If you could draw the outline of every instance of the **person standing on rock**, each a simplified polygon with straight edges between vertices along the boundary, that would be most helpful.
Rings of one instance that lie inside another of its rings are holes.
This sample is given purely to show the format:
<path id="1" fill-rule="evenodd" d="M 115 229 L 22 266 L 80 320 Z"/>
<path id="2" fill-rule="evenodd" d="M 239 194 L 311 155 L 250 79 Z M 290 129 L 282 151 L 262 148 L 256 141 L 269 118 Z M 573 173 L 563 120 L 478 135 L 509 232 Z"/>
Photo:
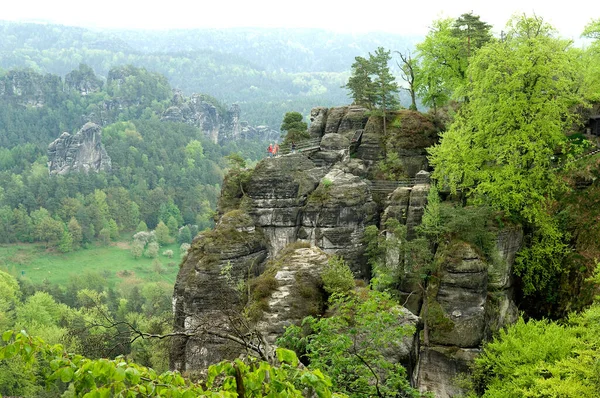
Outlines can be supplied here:
<path id="1" fill-rule="evenodd" d="M 273 148 L 273 154 L 276 158 L 278 155 L 279 147 L 278 143 L 275 143 L 274 147 Z"/>
<path id="2" fill-rule="evenodd" d="M 268 149 L 268 156 L 270 159 L 273 155 L 273 146 L 270 142 Z"/>
<path id="3" fill-rule="evenodd" d="M 295 141 L 292 141 L 291 146 L 291 153 L 295 153 L 296 151 L 296 145 Z"/>

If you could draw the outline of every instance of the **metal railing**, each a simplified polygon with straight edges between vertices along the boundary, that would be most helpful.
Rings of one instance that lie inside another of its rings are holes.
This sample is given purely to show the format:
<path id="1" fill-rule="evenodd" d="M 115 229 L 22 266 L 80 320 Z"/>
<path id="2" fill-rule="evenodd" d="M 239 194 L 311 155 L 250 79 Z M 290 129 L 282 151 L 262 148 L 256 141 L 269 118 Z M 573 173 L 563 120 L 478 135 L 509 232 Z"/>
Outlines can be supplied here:
<path id="1" fill-rule="evenodd" d="M 408 178 L 408 179 L 396 181 L 380 180 L 371 180 L 371 192 L 390 192 L 394 191 L 397 187 L 413 187 L 416 183 L 416 178 Z"/>
<path id="2" fill-rule="evenodd" d="M 296 152 L 304 152 L 318 150 L 320 149 L 321 138 L 312 138 L 310 139 L 303 140 L 296 142 L 295 149 Z M 292 153 L 291 144 L 282 144 L 279 148 L 277 155 L 283 155 L 287 154 Z"/>

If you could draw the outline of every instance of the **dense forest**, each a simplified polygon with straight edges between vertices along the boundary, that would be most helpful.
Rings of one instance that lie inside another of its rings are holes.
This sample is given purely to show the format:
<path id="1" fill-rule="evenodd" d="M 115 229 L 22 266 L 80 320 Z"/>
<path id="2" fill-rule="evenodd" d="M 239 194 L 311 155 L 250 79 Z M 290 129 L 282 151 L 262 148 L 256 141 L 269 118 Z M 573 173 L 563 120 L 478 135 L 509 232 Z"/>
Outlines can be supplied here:
<path id="1" fill-rule="evenodd" d="M 35 243 L 49 253 L 91 250 L 124 242 L 135 261 L 151 257 L 156 276 L 161 278 L 160 247 L 178 245 L 183 259 L 196 233 L 212 228 L 220 192 L 242 203 L 252 164 L 264 157 L 267 142 L 242 140 L 214 141 L 197 125 L 160 120 L 173 103 L 173 88 L 196 92 L 226 120 L 229 103 L 238 102 L 250 122 L 268 124 L 300 138 L 309 136 L 302 118 L 313 105 L 325 106 L 352 101 L 380 120 L 385 138 L 395 125 L 386 125 L 389 116 L 405 105 L 440 130 L 439 142 L 427 150 L 433 179 L 420 225 L 411 239 L 399 224 L 368 226 L 364 243 L 372 275 L 369 281 L 356 281 L 346 262 L 333 256 L 324 269 L 322 288 L 328 293 L 328 315 L 305 318 L 301 326 L 290 326 L 271 354 L 253 343 L 252 333 L 227 338 L 246 347 L 246 357 L 211 365 L 203 374 L 182 375 L 168 370 L 167 354 L 173 333 L 172 285 L 161 281 L 141 282 L 128 270 L 120 270 L 121 283 L 114 287 L 101 272 L 81 272 L 66 283 L 34 282 L 7 267 L 0 268 L 0 331 L 0 394 L 30 396 L 113 396 L 218 397 L 302 396 L 307 393 L 321 397 L 430 397 L 409 383 L 406 369 L 380 351 L 410 333 L 396 324 L 400 289 L 406 269 L 385 263 L 393 250 L 419 278 L 415 285 L 425 293 L 417 337 L 427 349 L 431 325 L 450 327 L 440 307 L 428 304 L 429 294 L 442 274 L 434 253 L 449 252 L 457 241 L 471 245 L 480 257 L 493 264 L 497 234 L 505 226 L 519 226 L 524 236 L 513 270 L 515 299 L 521 312 L 518 321 L 492 336 L 459 384 L 468 397 L 599 397 L 598 352 L 599 219 L 598 155 L 588 150 L 597 144 L 587 124 L 600 99 L 600 20 L 593 20 L 582 33 L 593 42 L 587 49 L 575 48 L 539 16 L 514 16 L 500 38 L 491 35 L 491 26 L 472 13 L 434 21 L 428 35 L 409 52 L 408 41 L 378 34 L 355 40 L 352 54 L 344 44 L 349 36 L 332 36 L 326 45 L 318 44 L 324 32 L 284 30 L 174 31 L 167 34 L 126 31 L 101 32 L 47 25 L 2 24 L 0 87 L 0 242 L 6 246 Z M 102 126 L 102 140 L 112 160 L 112 172 L 49 174 L 46 147 L 64 131 L 74 133 L 90 120 Z M 237 282 L 236 292 L 250 301 L 272 288 L 273 274 Z M 402 171 L 397 158 L 386 157 L 376 163 L 382 179 L 397 179 Z M 215 242 L 218 228 L 194 241 L 196 251 Z M 240 207 L 221 216 L 246 222 L 250 219 Z M 323 180 L 317 190 L 324 199 L 333 182 Z M 231 279 L 231 265 L 220 270 L 219 277 Z M 239 229 L 231 228 L 229 240 L 243 236 Z M 170 259 L 176 254 L 171 248 L 161 254 Z M 237 314 L 244 322 L 253 314 Z M 220 339 L 227 330 L 210 335 Z"/>

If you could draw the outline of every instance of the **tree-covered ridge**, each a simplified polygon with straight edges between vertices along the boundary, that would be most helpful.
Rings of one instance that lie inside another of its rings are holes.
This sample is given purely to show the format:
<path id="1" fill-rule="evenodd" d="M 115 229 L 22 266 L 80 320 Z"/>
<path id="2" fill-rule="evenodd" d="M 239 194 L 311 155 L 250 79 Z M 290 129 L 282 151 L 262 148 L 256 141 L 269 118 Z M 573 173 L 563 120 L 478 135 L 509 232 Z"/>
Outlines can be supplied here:
<path id="1" fill-rule="evenodd" d="M 97 77 L 91 68 L 82 64 L 63 79 L 55 75 L 38 73 L 30 69 L 12 69 L 0 78 L 0 195 L 2 242 L 23 242 L 40 241 L 59 247 L 62 239 L 74 239 L 73 248 L 85 245 L 110 230 L 110 239 L 116 239 L 121 231 L 134 231 L 141 220 L 152 229 L 161 221 L 167 224 L 172 215 L 176 221 L 175 229 L 185 225 L 198 225 L 201 230 L 211 225 L 211 212 L 215 205 L 226 163 L 222 156 L 239 151 L 245 156 L 255 158 L 262 155 L 262 143 L 239 143 L 231 140 L 223 146 L 216 145 L 200 128 L 187 124 L 160 121 L 160 117 L 171 104 L 173 93 L 166 77 L 131 65 L 112 68 L 106 81 Z M 75 174 L 48 176 L 46 152 L 49 144 L 64 131 L 76 132 L 88 120 L 104 126 L 102 141 L 114 165 L 110 173 Z M 207 94 L 195 97 L 212 105 L 225 124 L 230 115 L 222 104 Z M 160 208 L 171 208 L 167 213 Z"/>
<path id="2" fill-rule="evenodd" d="M 101 76 L 106 76 L 111 68 L 117 65 L 130 64 L 163 74 L 168 78 L 173 87 L 181 89 L 187 94 L 202 91 L 223 101 L 242 103 L 250 124 L 277 126 L 283 114 L 292 110 L 298 110 L 306 116 L 312 107 L 340 105 L 346 102 L 346 95 L 340 87 L 344 84 L 351 61 L 357 52 L 365 54 L 372 48 L 381 45 L 391 48 L 410 48 L 414 39 L 380 34 L 358 35 L 335 34 L 317 30 L 239 29 L 177 30 L 164 32 L 98 31 L 52 25 L 20 24 L 1 22 L 0 33 L 5 38 L 0 46 L 0 68 L 27 67 L 64 76 L 83 62 L 89 65 Z"/>

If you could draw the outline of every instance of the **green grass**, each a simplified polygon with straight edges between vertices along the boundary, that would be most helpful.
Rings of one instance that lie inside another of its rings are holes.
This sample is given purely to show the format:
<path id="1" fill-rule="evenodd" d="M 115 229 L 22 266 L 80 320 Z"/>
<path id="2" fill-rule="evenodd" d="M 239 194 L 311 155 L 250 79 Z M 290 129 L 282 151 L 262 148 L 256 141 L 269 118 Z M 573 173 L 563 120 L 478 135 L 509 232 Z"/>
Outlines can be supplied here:
<path id="1" fill-rule="evenodd" d="M 163 265 L 163 272 L 159 274 L 154 270 L 153 259 L 143 257 L 138 259 L 134 259 L 128 248 L 128 242 L 116 242 L 108 246 L 94 246 L 65 254 L 47 250 L 44 245 L 36 244 L 22 244 L 0 245 L 0 269 L 20 278 L 26 278 L 37 284 L 47 280 L 53 284 L 66 285 L 70 278 L 83 275 L 89 272 L 99 273 L 106 280 L 107 286 L 114 287 L 122 282 L 130 283 L 143 282 L 165 282 L 174 284 L 179 267 L 179 244 L 174 244 L 161 247 L 158 258 Z M 172 259 L 162 256 L 163 251 L 173 249 L 174 255 Z M 168 263 L 176 263 L 170 267 Z"/>

